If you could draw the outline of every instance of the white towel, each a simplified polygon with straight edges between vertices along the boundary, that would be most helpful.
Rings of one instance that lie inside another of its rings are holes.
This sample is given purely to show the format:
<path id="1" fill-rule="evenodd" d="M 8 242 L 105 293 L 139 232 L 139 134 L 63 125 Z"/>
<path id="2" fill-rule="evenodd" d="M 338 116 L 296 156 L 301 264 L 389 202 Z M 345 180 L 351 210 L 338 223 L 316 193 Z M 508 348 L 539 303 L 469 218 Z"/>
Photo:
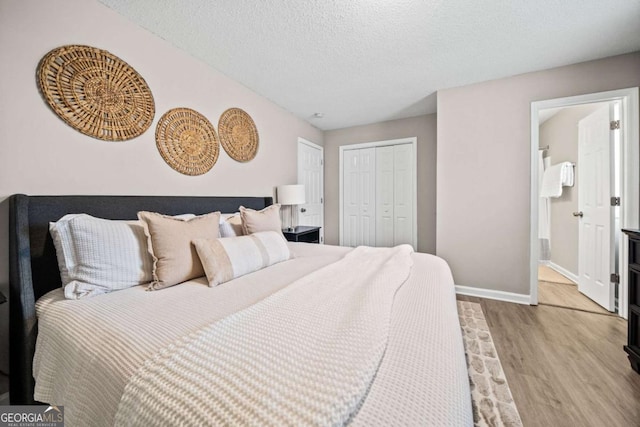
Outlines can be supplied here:
<path id="1" fill-rule="evenodd" d="M 540 239 L 550 239 L 550 218 L 549 199 L 545 197 L 539 197 L 538 206 L 538 217 L 539 221 L 538 226 L 538 234 Z M 549 167 L 549 158 L 543 158 L 543 151 L 539 149 L 538 164 L 538 184 L 541 189 L 542 187 L 542 183 L 545 170 Z"/>
<path id="2" fill-rule="evenodd" d="M 574 174 L 573 165 L 569 162 L 562 162 L 548 168 L 544 173 L 540 193 L 540 197 L 550 197 L 557 198 L 562 195 L 562 186 L 574 186 Z"/>

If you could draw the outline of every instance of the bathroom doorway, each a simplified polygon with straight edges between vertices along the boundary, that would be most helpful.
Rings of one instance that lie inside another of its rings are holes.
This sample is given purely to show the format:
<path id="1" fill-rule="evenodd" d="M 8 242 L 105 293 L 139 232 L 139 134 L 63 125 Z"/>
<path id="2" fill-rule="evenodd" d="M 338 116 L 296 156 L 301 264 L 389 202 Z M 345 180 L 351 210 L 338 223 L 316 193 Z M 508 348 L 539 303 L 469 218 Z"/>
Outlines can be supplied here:
<path id="1" fill-rule="evenodd" d="M 635 227 L 638 221 L 638 88 L 628 89 L 532 103 L 531 118 L 532 145 L 531 216 L 531 303 L 556 305 L 591 311 L 615 312 L 619 306 L 619 314 L 626 318 L 626 278 L 623 267 L 627 255 L 625 239 L 619 232 L 620 228 Z M 599 135 L 604 142 L 595 150 L 589 135 L 603 127 L 602 123 L 608 126 Z M 619 197 L 620 205 L 611 207 L 612 197 Z M 616 274 L 620 277 L 619 284 L 615 283 Z M 597 222 L 603 219 L 610 218 L 610 222 Z M 618 129 L 613 125 L 617 119 Z"/>

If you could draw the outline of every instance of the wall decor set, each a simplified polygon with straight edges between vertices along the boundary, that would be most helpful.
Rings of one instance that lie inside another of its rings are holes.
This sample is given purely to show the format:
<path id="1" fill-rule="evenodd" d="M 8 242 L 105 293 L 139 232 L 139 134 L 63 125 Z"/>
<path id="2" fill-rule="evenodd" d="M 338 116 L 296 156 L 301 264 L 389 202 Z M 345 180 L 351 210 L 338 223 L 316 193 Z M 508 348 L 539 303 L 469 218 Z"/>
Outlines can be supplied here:
<path id="1" fill-rule="evenodd" d="M 68 45 L 53 49 L 42 58 L 37 68 L 36 75 L 38 86 L 43 97 L 53 112 L 74 129 L 86 135 L 108 141 L 124 141 L 140 136 L 151 126 L 155 113 L 154 98 L 145 80 L 125 61 L 105 50 L 83 45 Z M 219 139 L 214 127 L 205 116 L 189 108 L 175 108 L 166 112 L 157 123 L 155 136 L 157 149 L 167 164 L 175 170 L 186 175 L 200 175 L 209 171 L 218 160 L 220 144 L 231 158 L 239 162 L 247 162 L 256 157 L 259 143 L 258 131 L 250 115 L 239 108 L 231 108 L 222 113 L 218 123 Z"/>

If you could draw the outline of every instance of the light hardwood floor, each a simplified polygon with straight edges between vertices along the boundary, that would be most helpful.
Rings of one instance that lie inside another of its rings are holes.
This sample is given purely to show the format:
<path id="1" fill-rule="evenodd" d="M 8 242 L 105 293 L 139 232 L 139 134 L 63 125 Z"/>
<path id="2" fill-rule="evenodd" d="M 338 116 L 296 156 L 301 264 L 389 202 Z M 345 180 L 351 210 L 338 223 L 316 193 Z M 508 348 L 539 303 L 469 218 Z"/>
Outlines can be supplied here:
<path id="1" fill-rule="evenodd" d="M 611 314 L 608 311 L 578 291 L 577 284 L 554 270 L 541 264 L 538 269 L 538 275 L 539 279 L 538 286 L 538 299 L 539 304 L 556 306 L 561 307 L 572 308 L 604 314 Z"/>
<path id="2" fill-rule="evenodd" d="M 463 296 L 457 299 L 477 302 L 481 304 L 515 401 L 525 426 L 640 426 L 640 376 L 631 369 L 622 347 L 626 341 L 626 320 L 616 317 L 544 305 L 530 306 Z"/>

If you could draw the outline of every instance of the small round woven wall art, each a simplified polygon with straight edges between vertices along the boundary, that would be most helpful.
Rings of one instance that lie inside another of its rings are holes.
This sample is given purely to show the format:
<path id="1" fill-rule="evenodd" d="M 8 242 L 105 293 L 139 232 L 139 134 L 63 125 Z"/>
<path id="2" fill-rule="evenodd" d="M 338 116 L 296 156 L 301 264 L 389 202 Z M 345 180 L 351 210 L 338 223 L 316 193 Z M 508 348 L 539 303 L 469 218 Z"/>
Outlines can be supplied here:
<path id="1" fill-rule="evenodd" d="M 259 142 L 259 138 L 257 129 L 253 120 L 245 111 L 239 108 L 231 108 L 223 112 L 219 120 L 218 129 L 221 144 L 227 154 L 233 159 L 240 162 L 247 162 L 253 159 L 257 153 Z"/>
<path id="2" fill-rule="evenodd" d="M 103 140 L 112 141 L 121 141 L 131 139 L 142 134 L 151 126 L 155 113 L 154 99 L 150 90 L 144 79 L 127 63 L 109 52 L 94 47 L 78 45 L 66 45 L 52 50 L 41 59 L 36 74 L 39 87 L 42 95 L 53 111 L 70 126 L 84 134 Z"/>
<path id="3" fill-rule="evenodd" d="M 195 176 L 208 172 L 215 164 L 219 155 L 219 144 L 215 129 L 208 119 L 201 114 L 189 108 L 175 108 L 165 113 L 160 119 L 156 128 L 156 145 L 162 157 L 168 165 L 182 174 Z"/>

